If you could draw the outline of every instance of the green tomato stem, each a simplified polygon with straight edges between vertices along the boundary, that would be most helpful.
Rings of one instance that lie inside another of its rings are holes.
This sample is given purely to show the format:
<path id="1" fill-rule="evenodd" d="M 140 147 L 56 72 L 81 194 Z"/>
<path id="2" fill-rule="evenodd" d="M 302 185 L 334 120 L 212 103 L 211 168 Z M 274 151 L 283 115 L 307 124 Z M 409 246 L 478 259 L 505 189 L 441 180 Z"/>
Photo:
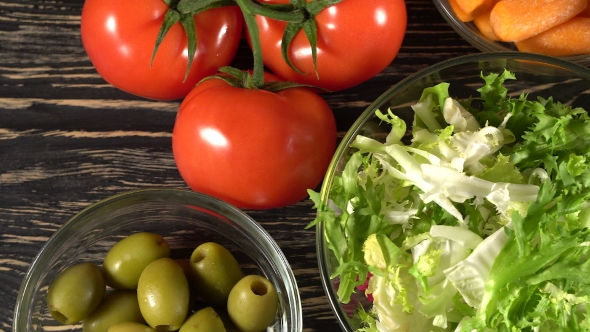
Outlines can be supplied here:
<path id="1" fill-rule="evenodd" d="M 281 21 L 290 22 L 303 22 L 308 18 L 307 11 L 303 8 L 296 7 L 292 5 L 277 4 L 279 5 L 271 4 L 262 4 L 252 0 L 235 0 L 238 5 L 242 10 L 254 15 L 258 15 Z"/>
<path id="2" fill-rule="evenodd" d="M 264 84 L 264 66 L 258 25 L 254 16 L 258 15 L 299 25 L 308 20 L 307 11 L 301 6 L 295 6 L 292 4 L 286 5 L 282 4 L 278 5 L 274 5 L 262 4 L 252 0 L 234 0 L 242 11 L 247 29 L 249 34 L 254 61 L 253 72 L 252 76 L 246 84 L 258 88 L 262 88 Z"/>
<path id="3" fill-rule="evenodd" d="M 245 22 L 251 42 L 251 46 L 254 60 L 253 72 L 251 82 L 254 87 L 259 88 L 263 86 L 264 82 L 264 66 L 262 54 L 261 45 L 258 26 L 255 19 L 255 13 L 254 9 L 259 7 L 264 8 L 260 6 L 256 7 L 256 5 L 249 0 L 236 0 L 236 2 L 242 11 Z"/>
<path id="4" fill-rule="evenodd" d="M 232 0 L 164 0 L 167 1 L 174 1 L 177 3 L 169 6 L 172 8 L 176 8 L 180 13 L 185 14 L 189 14 L 193 16 L 209 9 L 222 7 L 235 6 L 235 2 Z"/>

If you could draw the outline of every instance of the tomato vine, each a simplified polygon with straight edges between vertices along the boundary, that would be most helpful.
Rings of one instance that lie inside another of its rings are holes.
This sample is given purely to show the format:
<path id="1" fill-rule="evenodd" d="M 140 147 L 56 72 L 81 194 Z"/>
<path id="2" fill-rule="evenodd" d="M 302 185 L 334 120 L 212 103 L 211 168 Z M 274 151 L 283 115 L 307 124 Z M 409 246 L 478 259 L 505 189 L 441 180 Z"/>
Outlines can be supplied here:
<path id="1" fill-rule="evenodd" d="M 185 31 L 188 39 L 188 51 L 189 61 L 186 73 L 188 75 L 192 59 L 196 51 L 197 41 L 193 16 L 208 9 L 227 6 L 238 6 L 242 11 L 252 45 L 252 49 L 254 60 L 252 80 L 252 87 L 262 88 L 264 84 L 264 66 L 257 24 L 255 20 L 256 15 L 262 16 L 281 21 L 287 22 L 287 27 L 284 34 L 282 44 L 282 52 L 284 60 L 297 72 L 301 72 L 292 62 L 288 54 L 289 45 L 299 31 L 304 31 L 310 44 L 315 67 L 317 55 L 317 27 L 314 17 L 324 9 L 338 3 L 343 0 L 316 0 L 307 2 L 306 0 L 293 0 L 288 4 L 268 4 L 259 2 L 255 0 L 163 0 L 170 8 L 166 14 L 163 24 L 158 35 L 152 57 L 154 59 L 159 46 L 169 29 L 176 23 L 180 23 Z M 235 75 L 235 71 L 226 71 L 226 74 Z M 280 88 L 291 87 L 286 85 Z M 276 84 L 273 89 L 277 89 Z"/>

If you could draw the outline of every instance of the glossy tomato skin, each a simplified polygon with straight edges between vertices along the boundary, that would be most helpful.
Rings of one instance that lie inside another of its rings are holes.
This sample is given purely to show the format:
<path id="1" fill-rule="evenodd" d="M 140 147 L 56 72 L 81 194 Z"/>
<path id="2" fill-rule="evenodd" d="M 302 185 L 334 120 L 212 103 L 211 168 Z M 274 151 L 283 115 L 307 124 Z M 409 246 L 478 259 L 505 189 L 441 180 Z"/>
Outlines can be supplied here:
<path id="1" fill-rule="evenodd" d="M 296 203 L 307 196 L 307 189 L 315 189 L 323 178 L 336 147 L 336 127 L 333 114 L 327 103 L 317 94 L 306 88 L 291 88 L 274 93 L 264 90 L 236 88 L 219 79 L 209 79 L 196 86 L 183 101 L 179 109 L 172 137 L 174 159 L 182 177 L 193 190 L 213 196 L 245 209 L 267 209 L 280 207 Z"/>
<path id="2" fill-rule="evenodd" d="M 172 100 L 184 97 L 198 81 L 207 76 L 214 74 L 219 67 L 229 65 L 237 52 L 243 28 L 243 17 L 238 7 L 225 7 L 208 10 L 195 16 L 197 39 L 197 48 L 188 78 L 184 81 L 188 58 L 186 34 L 180 23 L 174 25 L 163 40 L 150 67 L 150 63 L 157 36 L 168 7 L 162 0 L 85 0 L 81 17 L 81 34 L 84 47 L 97 72 L 109 83 L 122 90 L 146 98 L 160 100 Z"/>
<path id="3" fill-rule="evenodd" d="M 318 75 L 315 74 L 309 43 L 304 32 L 300 31 L 294 39 L 289 52 L 292 62 L 303 74 L 299 74 L 288 66 L 281 55 L 281 41 L 286 23 L 261 16 L 256 17 L 260 31 L 261 45 L 265 65 L 275 74 L 285 80 L 314 85 L 333 91 L 339 91 L 357 85 L 370 79 L 385 69 L 398 54 L 405 35 L 407 23 L 407 12 L 404 0 L 344 0 L 339 3 L 324 9 L 316 16 L 317 28 L 317 65 Z M 288 3 L 288 0 L 262 0 L 267 3 Z"/>

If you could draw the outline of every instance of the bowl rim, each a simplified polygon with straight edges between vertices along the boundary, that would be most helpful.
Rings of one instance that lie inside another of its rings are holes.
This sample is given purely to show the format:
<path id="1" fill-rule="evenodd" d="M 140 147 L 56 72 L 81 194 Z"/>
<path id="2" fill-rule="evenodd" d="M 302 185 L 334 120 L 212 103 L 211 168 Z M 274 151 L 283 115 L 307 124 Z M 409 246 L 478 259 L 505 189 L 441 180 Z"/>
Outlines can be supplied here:
<path id="1" fill-rule="evenodd" d="M 347 148 L 360 131 L 362 126 L 373 114 L 375 109 L 392 95 L 417 81 L 438 71 L 465 63 L 498 60 L 520 60 L 531 61 L 558 67 L 574 72 L 590 80 L 590 69 L 579 64 L 559 58 L 533 53 L 509 51 L 505 52 L 498 52 L 476 53 L 447 59 L 418 71 L 404 78 L 381 94 L 376 100 L 369 105 L 353 123 L 347 131 L 339 144 L 326 172 L 320 191 L 320 202 L 326 202 L 329 198 L 329 188 L 332 184 L 336 173 L 336 169 L 340 160 L 346 152 Z M 332 309 L 343 331 L 352 331 L 347 318 L 347 314 L 341 306 L 333 304 L 340 303 L 331 283 L 330 273 L 327 269 L 326 263 L 329 249 L 325 246 L 324 225 L 322 222 L 316 224 L 316 248 L 318 265 L 323 288 Z"/>
<path id="2" fill-rule="evenodd" d="M 286 296 L 294 301 L 294 305 L 287 308 L 292 319 L 293 331 L 301 331 L 303 322 L 301 300 L 296 279 L 289 263 L 281 248 L 267 231 L 256 221 L 242 210 L 226 202 L 206 194 L 184 189 L 160 187 L 153 187 L 126 191 L 108 197 L 91 204 L 71 217 L 50 236 L 33 259 L 22 280 L 17 296 L 13 317 L 13 331 L 20 332 L 17 327 L 26 326 L 27 315 L 21 314 L 22 308 L 34 295 L 31 286 L 39 279 L 32 273 L 41 267 L 41 263 L 45 257 L 49 256 L 68 235 L 69 228 L 74 228 L 78 222 L 88 216 L 98 213 L 112 204 L 122 200 L 139 199 L 132 204 L 151 201 L 168 202 L 203 207 L 219 216 L 227 219 L 236 224 L 249 234 L 261 239 L 258 244 L 271 255 L 272 259 L 281 271 L 279 279 L 288 285 Z"/>
<path id="3" fill-rule="evenodd" d="M 470 44 L 483 52 L 514 52 L 519 53 L 515 46 L 512 48 L 506 46 L 511 43 L 504 44 L 490 39 L 483 35 L 477 28 L 473 22 L 464 22 L 459 19 L 453 10 L 448 0 L 433 0 L 436 8 L 446 21 L 453 29 L 457 33 Z M 590 54 L 581 54 L 579 55 L 563 56 L 558 58 L 583 65 L 590 65 Z"/>

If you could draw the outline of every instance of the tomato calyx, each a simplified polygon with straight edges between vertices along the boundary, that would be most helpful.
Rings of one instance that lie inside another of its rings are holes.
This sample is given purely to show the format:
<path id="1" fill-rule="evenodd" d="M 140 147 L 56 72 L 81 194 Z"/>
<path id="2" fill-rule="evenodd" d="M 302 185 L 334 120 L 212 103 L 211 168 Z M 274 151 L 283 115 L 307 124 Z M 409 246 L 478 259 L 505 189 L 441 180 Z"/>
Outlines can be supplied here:
<path id="1" fill-rule="evenodd" d="M 152 64 L 162 41 L 173 25 L 180 23 L 186 33 L 187 39 L 187 52 L 188 50 L 187 67 L 185 73 L 184 82 L 188 77 L 197 46 L 197 39 L 196 28 L 194 20 L 194 16 L 209 9 L 228 6 L 235 6 L 234 0 L 163 0 L 169 7 L 165 15 L 163 23 L 157 36 L 151 59 Z"/>
<path id="2" fill-rule="evenodd" d="M 263 61 L 259 31 L 255 16 L 259 15 L 282 21 L 287 22 L 287 26 L 284 33 L 281 46 L 283 57 L 287 64 L 297 72 L 301 74 L 303 72 L 293 64 L 288 54 L 290 44 L 299 31 L 304 30 L 310 44 L 315 71 L 317 76 L 316 58 L 317 60 L 317 26 L 314 17 L 324 9 L 342 1 L 343 0 L 315 0 L 308 2 L 305 0 L 290 0 L 290 4 L 267 4 L 259 2 L 256 0 L 234 0 L 242 11 L 250 39 L 254 60 L 254 71 L 251 79 L 254 86 L 260 88 L 264 85 L 264 78 L 263 71 L 264 65 Z M 296 83 L 288 83 L 303 86 Z"/>
<path id="3" fill-rule="evenodd" d="M 264 83 L 258 85 L 255 83 L 254 76 L 250 71 L 245 71 L 232 67 L 226 66 L 220 68 L 217 74 L 205 78 L 200 82 L 214 78 L 223 80 L 231 86 L 248 89 L 255 89 L 266 90 L 272 92 L 277 92 L 285 89 L 303 87 L 324 90 L 312 85 L 294 82 L 282 81 L 262 82 Z"/>
<path id="4" fill-rule="evenodd" d="M 281 50 L 283 58 L 290 67 L 299 74 L 305 74 L 293 64 L 289 56 L 289 48 L 293 40 L 299 31 L 303 31 L 305 34 L 310 44 L 312 59 L 316 76 L 318 76 L 317 67 L 317 25 L 314 17 L 326 8 L 335 5 L 343 0 L 316 0 L 307 2 L 306 0 L 291 0 L 291 3 L 297 8 L 304 9 L 307 14 L 308 18 L 302 21 L 296 22 L 288 22 L 281 43 Z"/>
<path id="5" fill-rule="evenodd" d="M 301 70 L 294 65 L 289 56 L 289 48 L 293 40 L 300 30 L 304 32 L 310 44 L 314 68 L 317 76 L 317 26 L 315 18 L 321 11 L 342 1 L 343 0 L 314 0 L 310 1 L 302 0 L 290 0 L 290 4 L 266 4 L 258 2 L 255 0 L 236 0 L 241 9 L 251 15 L 259 15 L 278 20 L 287 22 L 281 45 L 281 50 L 283 58 L 288 65 L 299 74 L 304 74 Z M 253 28 L 258 35 L 258 26 L 252 27 L 248 26 L 249 30 Z M 254 50 L 256 41 L 251 37 L 251 42 Z"/>

